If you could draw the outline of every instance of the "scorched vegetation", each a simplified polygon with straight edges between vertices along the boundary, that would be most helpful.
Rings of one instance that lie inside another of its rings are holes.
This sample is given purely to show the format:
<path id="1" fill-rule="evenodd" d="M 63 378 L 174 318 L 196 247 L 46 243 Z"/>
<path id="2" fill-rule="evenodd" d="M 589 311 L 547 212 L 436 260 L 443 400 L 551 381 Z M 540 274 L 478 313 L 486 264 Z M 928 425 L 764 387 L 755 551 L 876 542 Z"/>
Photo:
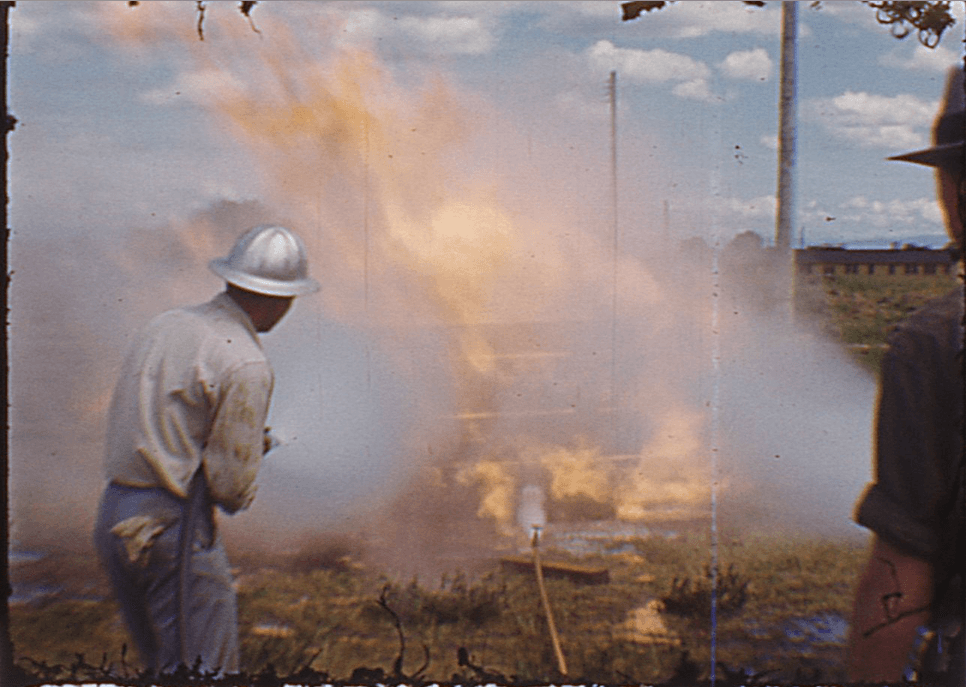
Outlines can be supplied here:
<path id="1" fill-rule="evenodd" d="M 556 549 L 543 551 L 546 562 L 608 569 L 608 581 L 592 583 L 547 576 L 546 585 L 570 678 L 587 683 L 667 683 L 687 676 L 708 677 L 711 639 L 715 635 L 721 674 L 764 675 L 775 678 L 817 677 L 841 681 L 845 631 L 855 575 L 864 554 L 861 543 L 753 539 L 719 544 L 716 586 L 711 585 L 710 541 L 703 533 L 672 537 L 623 538 L 612 542 L 604 553 L 578 557 Z M 238 570 L 243 665 L 250 675 L 275 675 L 334 680 L 379 681 L 501 682 L 558 679 L 558 669 L 534 575 L 502 568 L 496 558 L 487 572 L 472 576 L 454 570 L 434 579 L 394 580 L 349 554 L 336 565 L 308 569 L 304 561 L 275 557 L 272 564 Z M 111 601 L 48 597 L 12 606 L 12 627 L 18 665 L 45 679 L 137 678 L 137 663 Z M 712 588 L 717 608 L 716 627 L 711 622 Z"/>

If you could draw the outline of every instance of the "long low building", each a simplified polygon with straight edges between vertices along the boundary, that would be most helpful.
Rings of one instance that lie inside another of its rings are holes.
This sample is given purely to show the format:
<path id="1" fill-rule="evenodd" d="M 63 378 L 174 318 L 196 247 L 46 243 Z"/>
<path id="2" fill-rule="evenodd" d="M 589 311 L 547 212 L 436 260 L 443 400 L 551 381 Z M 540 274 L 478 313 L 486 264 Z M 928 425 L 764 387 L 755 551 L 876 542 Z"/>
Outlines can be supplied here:
<path id="1" fill-rule="evenodd" d="M 848 249 L 840 247 L 809 247 L 795 251 L 795 262 L 797 271 L 801 274 L 821 274 L 826 276 L 856 274 L 923 275 L 949 274 L 953 272 L 957 262 L 953 252 L 948 249 L 932 249 L 913 247 L 898 249 Z"/>

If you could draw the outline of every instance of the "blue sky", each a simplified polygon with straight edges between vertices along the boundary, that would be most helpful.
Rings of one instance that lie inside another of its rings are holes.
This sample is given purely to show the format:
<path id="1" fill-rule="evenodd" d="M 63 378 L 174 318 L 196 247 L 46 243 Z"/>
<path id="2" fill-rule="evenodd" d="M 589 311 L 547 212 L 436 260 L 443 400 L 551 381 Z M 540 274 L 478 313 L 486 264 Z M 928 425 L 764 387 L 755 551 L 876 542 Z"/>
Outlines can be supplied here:
<path id="1" fill-rule="evenodd" d="M 755 10 L 736 2 L 682 2 L 622 23 L 619 2 L 502 2 L 306 3 L 270 2 L 257 5 L 252 16 L 260 31 L 232 39 L 271 50 L 270 20 L 287 23 L 306 34 L 312 21 L 334 21 L 315 41 L 370 49 L 400 86 L 439 76 L 468 97 L 481 99 L 524 137 L 535 164 L 557 165 L 544 152 L 572 145 L 576 170 L 599 179 L 609 179 L 609 118 L 605 91 L 608 72 L 617 70 L 621 225 L 629 237 L 646 230 L 668 202 L 672 237 L 731 235 L 746 228 L 773 237 L 780 17 L 779 2 Z M 133 9 L 114 3 L 24 3 L 11 12 L 11 108 L 22 123 L 12 142 L 12 225 L 21 232 L 112 231 L 166 221 L 220 199 L 261 199 L 257 180 L 240 173 L 233 152 L 213 136 L 203 105 L 206 75 L 172 34 L 138 50 L 111 37 L 114 24 L 160 14 L 147 5 Z M 923 49 L 913 37 L 896 41 L 861 2 L 825 2 L 820 10 L 800 2 L 797 243 L 803 231 L 807 243 L 906 239 L 943 233 L 929 171 L 883 160 L 887 155 L 924 145 L 942 88 L 944 70 L 956 61 L 963 3 L 954 3 L 959 21 L 936 50 Z M 223 22 L 248 26 L 231 3 L 214 2 L 208 7 L 207 44 L 217 51 Z M 164 13 L 168 31 L 185 41 L 195 39 L 191 3 L 176 3 Z"/>
<path id="2" fill-rule="evenodd" d="M 290 441 L 277 460 L 269 463 L 247 529 L 278 515 L 296 492 L 313 507 L 298 517 L 339 516 L 356 496 L 390 490 L 415 455 L 442 456 L 475 374 L 485 376 L 497 402 L 523 407 L 581 399 L 592 406 L 614 392 L 616 375 L 641 421 L 632 434 L 644 441 L 662 426 L 707 428 L 705 392 L 717 380 L 706 345 L 712 333 L 710 268 L 685 289 L 666 282 L 670 249 L 695 236 L 721 248 L 744 230 L 774 237 L 780 9 L 776 1 L 756 10 L 738 2 L 681 2 L 624 23 L 619 2 L 272 2 L 256 5 L 250 26 L 233 2 L 206 2 L 204 42 L 195 33 L 195 2 L 19 2 L 10 14 L 9 104 L 19 123 L 10 137 L 12 491 L 15 525 L 89 520 L 96 501 L 105 412 L 117 367 L 132 332 L 159 310 L 204 299 L 222 285 L 205 268 L 244 228 L 263 221 L 287 223 L 305 237 L 322 293 L 302 301 L 264 344 L 278 373 L 271 421 Z M 798 209 L 794 243 L 946 243 L 930 170 L 884 159 L 927 144 L 948 68 L 958 60 L 964 3 L 954 3 L 957 22 L 934 51 L 892 36 L 859 1 L 799 4 Z M 841 526 L 867 474 L 872 383 L 831 366 L 827 349 L 791 354 L 816 364 L 791 381 L 775 382 L 757 351 L 786 345 L 745 340 L 768 327 L 739 319 L 734 308 L 735 367 L 748 379 L 773 381 L 765 389 L 734 389 L 742 404 L 726 416 L 748 421 L 769 482 L 796 471 L 769 458 L 797 455 L 802 476 L 814 474 L 814 454 L 803 437 L 841 440 L 852 460 L 826 466 L 839 499 L 831 509 Z M 598 323 L 584 341 L 554 342 L 545 357 L 499 358 L 477 323 L 534 321 Z M 614 224 L 608 77 L 617 72 L 618 222 Z M 766 434 L 804 418 L 801 441 Z M 517 441 L 515 432 L 501 426 L 493 441 Z M 830 407 L 843 426 L 829 435 Z M 572 444 L 580 427 L 554 438 Z M 780 355 L 770 371 L 793 369 Z M 53 492 L 60 498 L 37 502 L 32 495 Z M 807 513 L 812 494 L 796 492 Z"/>

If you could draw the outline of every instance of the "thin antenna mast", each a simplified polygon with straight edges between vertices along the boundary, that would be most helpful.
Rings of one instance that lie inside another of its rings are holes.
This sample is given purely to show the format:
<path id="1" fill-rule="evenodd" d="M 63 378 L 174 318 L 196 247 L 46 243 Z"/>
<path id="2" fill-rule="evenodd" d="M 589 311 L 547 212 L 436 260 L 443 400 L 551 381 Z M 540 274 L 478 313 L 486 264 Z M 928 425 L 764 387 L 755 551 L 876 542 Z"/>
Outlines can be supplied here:
<path id="1" fill-rule="evenodd" d="M 611 176 L 613 235 L 613 263 L 612 308 L 611 377 L 611 419 L 613 438 L 616 444 L 616 434 L 618 402 L 616 385 L 617 373 L 616 369 L 617 347 L 618 274 L 619 250 L 618 178 L 617 143 L 617 71 L 610 71 L 608 87 L 611 121 Z"/>

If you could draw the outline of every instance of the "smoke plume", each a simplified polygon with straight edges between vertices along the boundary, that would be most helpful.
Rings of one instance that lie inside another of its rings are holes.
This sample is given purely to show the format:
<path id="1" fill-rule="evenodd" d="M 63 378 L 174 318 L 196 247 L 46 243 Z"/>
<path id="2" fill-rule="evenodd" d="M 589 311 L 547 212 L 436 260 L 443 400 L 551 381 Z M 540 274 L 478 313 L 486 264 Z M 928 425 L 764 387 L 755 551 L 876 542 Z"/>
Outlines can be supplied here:
<path id="1" fill-rule="evenodd" d="M 659 232 L 640 219 L 646 253 L 616 250 L 605 182 L 579 200 L 554 196 L 556 172 L 478 154 L 497 141 L 504 148 L 526 140 L 494 107 L 432 72 L 396 76 L 366 50 L 337 48 L 338 25 L 325 21 L 301 34 L 265 15 L 257 38 L 243 25 L 211 23 L 220 40 L 182 39 L 166 29 L 165 6 L 140 11 L 108 17 L 114 43 L 142 51 L 180 49 L 215 136 L 244 157 L 264 192 L 257 200 L 219 203 L 189 219 L 131 233 L 120 243 L 59 247 L 21 241 L 13 290 L 12 463 L 15 538 L 28 539 L 89 526 L 99 491 L 103 417 L 120 358 L 133 331 L 157 311 L 206 298 L 221 287 L 205 266 L 249 226 L 268 221 L 289 225 L 305 239 L 322 293 L 302 299 L 264 343 L 278 376 L 270 421 L 284 445 L 266 458 L 254 506 L 224 524 L 235 545 L 292 546 L 309 532 L 340 531 L 361 534 L 379 560 L 402 570 L 423 570 L 521 545 L 530 527 L 582 516 L 613 518 L 661 529 L 672 522 L 705 521 L 716 507 L 730 527 L 762 523 L 847 534 L 850 505 L 866 477 L 872 382 L 815 335 L 722 284 L 714 259 L 695 260 L 660 241 Z"/>

